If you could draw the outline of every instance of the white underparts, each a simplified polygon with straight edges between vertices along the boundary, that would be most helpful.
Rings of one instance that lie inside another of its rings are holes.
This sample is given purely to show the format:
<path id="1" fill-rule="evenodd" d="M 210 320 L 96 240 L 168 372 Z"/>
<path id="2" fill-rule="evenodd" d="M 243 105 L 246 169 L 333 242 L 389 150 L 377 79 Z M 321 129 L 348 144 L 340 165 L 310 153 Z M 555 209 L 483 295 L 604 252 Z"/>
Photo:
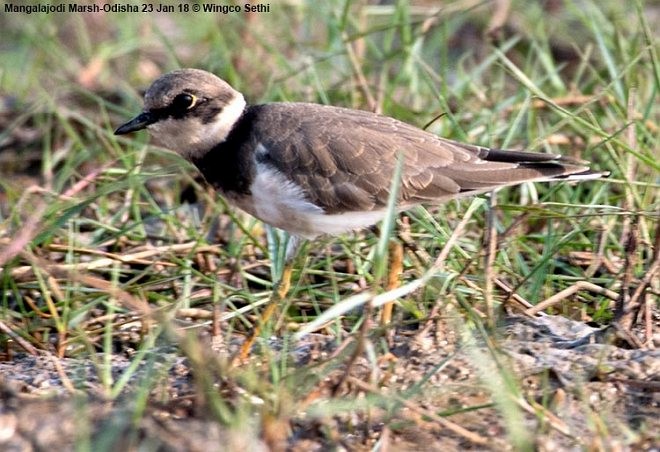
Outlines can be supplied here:
<path id="1" fill-rule="evenodd" d="M 302 188 L 294 183 L 276 169 L 266 164 L 257 163 L 255 178 L 250 188 L 252 198 L 237 199 L 236 202 L 239 207 L 268 224 L 286 230 L 293 234 L 310 239 L 325 234 L 338 234 L 348 231 L 365 227 L 376 223 L 384 217 L 385 211 L 350 212 L 330 215 L 326 214 L 322 208 L 308 201 Z"/>

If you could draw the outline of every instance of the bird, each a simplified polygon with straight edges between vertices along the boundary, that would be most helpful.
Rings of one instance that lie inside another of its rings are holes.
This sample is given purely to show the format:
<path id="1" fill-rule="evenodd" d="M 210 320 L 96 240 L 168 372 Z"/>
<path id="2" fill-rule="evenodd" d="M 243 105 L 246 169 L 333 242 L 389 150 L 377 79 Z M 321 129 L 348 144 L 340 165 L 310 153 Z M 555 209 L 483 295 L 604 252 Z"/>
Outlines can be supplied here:
<path id="1" fill-rule="evenodd" d="M 398 210 L 402 211 L 421 204 L 436 204 L 526 182 L 595 179 L 606 174 L 590 170 L 588 162 L 557 154 L 495 149 L 449 140 L 396 119 L 367 111 L 304 102 L 280 102 L 248 104 L 242 94 L 221 78 L 207 71 L 188 68 L 169 72 L 154 81 L 145 93 L 143 111 L 114 131 L 118 136 L 146 129 L 156 145 L 172 150 L 196 166 L 206 181 L 227 201 L 267 224 L 286 231 L 292 236 L 286 255 L 287 263 L 292 260 L 301 242 L 327 234 L 333 235 L 373 225 L 385 217 L 393 179 L 400 164 L 400 179 L 396 201 Z M 288 289 L 291 265 L 285 267 L 275 298 L 282 298 Z"/>

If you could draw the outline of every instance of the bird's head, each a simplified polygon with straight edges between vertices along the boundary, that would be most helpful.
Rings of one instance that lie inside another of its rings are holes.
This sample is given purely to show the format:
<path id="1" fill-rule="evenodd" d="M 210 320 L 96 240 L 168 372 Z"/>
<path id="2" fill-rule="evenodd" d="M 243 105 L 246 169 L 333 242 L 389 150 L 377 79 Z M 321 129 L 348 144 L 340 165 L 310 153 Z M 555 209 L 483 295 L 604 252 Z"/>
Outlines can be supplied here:
<path id="1" fill-rule="evenodd" d="M 219 143 L 224 141 L 245 110 L 246 104 L 242 94 L 234 89 L 225 81 L 206 71 L 195 69 L 184 69 L 171 72 L 160 77 L 148 89 L 145 95 L 143 112 L 116 129 L 115 134 L 120 135 L 147 129 L 156 144 L 174 151 L 188 159 L 203 155 Z"/>

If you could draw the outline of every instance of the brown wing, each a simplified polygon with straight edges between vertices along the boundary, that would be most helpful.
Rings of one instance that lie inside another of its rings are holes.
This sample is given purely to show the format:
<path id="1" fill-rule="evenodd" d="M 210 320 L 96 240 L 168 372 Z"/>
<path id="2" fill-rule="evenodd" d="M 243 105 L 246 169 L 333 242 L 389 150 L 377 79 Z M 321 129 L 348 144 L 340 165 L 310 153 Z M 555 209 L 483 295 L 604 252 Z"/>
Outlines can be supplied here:
<path id="1" fill-rule="evenodd" d="M 311 202 L 323 208 L 326 213 L 339 213 L 347 211 L 381 209 L 386 205 L 399 151 L 403 153 L 404 163 L 399 203 L 407 205 L 429 202 L 440 202 L 455 197 L 464 192 L 478 193 L 531 180 L 547 179 L 588 171 L 587 167 L 573 161 L 564 161 L 558 155 L 494 150 L 448 141 L 394 119 L 362 111 L 310 104 L 275 103 L 259 106 L 258 120 L 252 127 L 263 147 L 256 160 L 275 167 L 303 189 Z M 281 134 L 274 137 L 273 130 L 282 130 Z M 267 128 L 271 133 L 260 133 Z"/>

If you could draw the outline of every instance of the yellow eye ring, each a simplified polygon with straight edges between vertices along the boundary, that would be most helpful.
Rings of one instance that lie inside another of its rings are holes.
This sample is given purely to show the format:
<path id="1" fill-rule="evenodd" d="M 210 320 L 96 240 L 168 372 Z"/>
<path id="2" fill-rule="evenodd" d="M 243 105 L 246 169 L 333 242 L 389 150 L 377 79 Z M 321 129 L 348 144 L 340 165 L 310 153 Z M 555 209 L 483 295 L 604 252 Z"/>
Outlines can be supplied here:
<path id="1" fill-rule="evenodd" d="M 193 108 L 198 103 L 198 98 L 194 95 L 190 93 L 185 92 L 178 95 L 172 100 L 171 104 L 171 108 L 178 111 L 189 110 Z"/>
<path id="2" fill-rule="evenodd" d="M 192 94 L 187 94 L 189 95 L 191 99 L 189 104 L 187 108 L 189 110 L 193 108 L 196 104 L 198 100 L 197 96 L 196 96 Z"/>

